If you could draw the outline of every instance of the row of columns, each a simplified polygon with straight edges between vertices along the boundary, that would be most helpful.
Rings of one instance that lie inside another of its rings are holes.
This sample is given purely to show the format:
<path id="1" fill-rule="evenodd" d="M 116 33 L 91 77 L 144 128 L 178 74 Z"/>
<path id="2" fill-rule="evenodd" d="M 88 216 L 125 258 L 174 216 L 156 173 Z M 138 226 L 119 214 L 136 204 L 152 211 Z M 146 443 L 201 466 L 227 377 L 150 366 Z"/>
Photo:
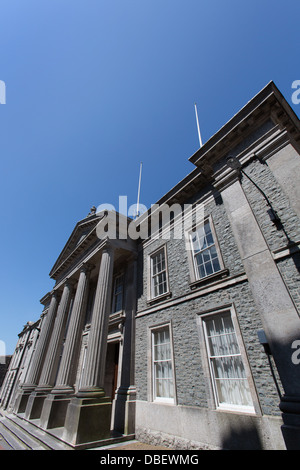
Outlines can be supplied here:
<path id="1" fill-rule="evenodd" d="M 59 303 L 57 290 L 52 292 L 48 313 L 42 325 L 40 335 L 26 382 L 22 386 L 21 393 L 16 403 L 16 412 L 24 412 L 27 419 L 41 418 L 42 427 L 48 428 L 49 420 L 55 420 L 55 409 L 58 413 L 57 423 L 65 426 L 66 439 L 70 442 L 75 444 L 83 440 L 107 437 L 110 429 L 110 404 L 104 393 L 104 382 L 108 329 L 114 258 L 114 250 L 112 246 L 106 245 L 101 252 L 101 258 L 87 349 L 86 365 L 80 387 L 75 395 L 74 384 L 76 376 L 79 350 L 78 346 L 82 332 L 88 297 L 90 274 L 93 266 L 89 264 L 83 264 L 80 269 L 79 277 L 69 320 L 70 304 L 74 289 L 74 283 L 72 279 L 67 279 L 64 284 L 63 291 Z M 91 405 L 102 405 L 106 405 L 98 410 L 98 421 L 103 423 L 100 433 L 96 430 L 93 436 L 85 436 L 88 430 L 80 430 L 83 421 L 80 417 L 84 408 L 85 418 L 90 414 L 90 420 L 94 418 L 87 408 Z M 61 359 L 59 364 L 60 354 L 67 321 L 69 322 Z M 66 419 L 62 424 L 62 406 L 66 411 Z M 103 413 L 103 420 L 99 414 Z"/>

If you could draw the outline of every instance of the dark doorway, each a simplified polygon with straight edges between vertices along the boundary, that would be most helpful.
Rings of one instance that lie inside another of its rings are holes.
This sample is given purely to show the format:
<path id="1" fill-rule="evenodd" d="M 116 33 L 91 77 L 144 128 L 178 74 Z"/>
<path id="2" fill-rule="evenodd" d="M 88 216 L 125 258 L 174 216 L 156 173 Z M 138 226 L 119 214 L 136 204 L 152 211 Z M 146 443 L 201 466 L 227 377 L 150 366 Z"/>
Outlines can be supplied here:
<path id="1" fill-rule="evenodd" d="M 115 392 L 117 387 L 118 372 L 119 350 L 119 342 L 114 342 L 112 343 L 108 343 L 107 350 L 106 363 L 105 382 L 104 386 L 107 397 L 108 396 L 113 400 L 115 396 Z"/>

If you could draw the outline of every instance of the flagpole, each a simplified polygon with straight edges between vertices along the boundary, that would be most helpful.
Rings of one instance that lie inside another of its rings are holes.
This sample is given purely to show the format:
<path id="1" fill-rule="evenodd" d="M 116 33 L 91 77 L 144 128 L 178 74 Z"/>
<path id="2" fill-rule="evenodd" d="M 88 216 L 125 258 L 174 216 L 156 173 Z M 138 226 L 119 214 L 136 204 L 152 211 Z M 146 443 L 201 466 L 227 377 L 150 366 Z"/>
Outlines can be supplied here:
<path id="1" fill-rule="evenodd" d="M 140 168 L 139 179 L 138 190 L 137 203 L 136 218 L 140 217 L 139 216 L 139 206 L 140 192 L 141 180 L 142 166 L 142 162 L 140 162 Z"/>
<path id="2" fill-rule="evenodd" d="M 196 103 L 194 104 L 195 106 L 196 121 L 197 123 L 198 135 L 199 139 L 200 147 L 201 148 L 203 144 L 202 145 L 202 141 L 201 136 L 199 123 L 198 116 Z"/>

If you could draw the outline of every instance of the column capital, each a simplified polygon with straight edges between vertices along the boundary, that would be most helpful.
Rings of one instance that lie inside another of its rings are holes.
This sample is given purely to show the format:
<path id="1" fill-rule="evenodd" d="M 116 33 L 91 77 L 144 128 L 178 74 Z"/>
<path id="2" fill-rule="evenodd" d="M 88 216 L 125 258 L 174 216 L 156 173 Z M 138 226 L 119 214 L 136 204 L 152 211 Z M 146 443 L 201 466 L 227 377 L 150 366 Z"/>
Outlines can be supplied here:
<path id="1" fill-rule="evenodd" d="M 104 253 L 112 254 L 114 252 L 115 248 L 112 242 L 108 240 L 106 240 L 105 244 L 101 250 L 101 256 Z"/>
<path id="2" fill-rule="evenodd" d="M 55 298 L 57 299 L 59 294 L 59 293 L 58 289 L 53 289 L 50 293 L 50 299 Z"/>
<path id="3" fill-rule="evenodd" d="M 67 277 L 64 282 L 63 285 L 63 287 L 67 286 L 71 288 L 72 286 L 73 288 L 76 282 L 76 280 L 71 278 Z"/>
<path id="4" fill-rule="evenodd" d="M 83 272 L 87 273 L 93 270 L 91 269 L 94 269 L 95 265 L 89 262 L 83 262 L 80 267 L 79 270 L 79 272 Z"/>

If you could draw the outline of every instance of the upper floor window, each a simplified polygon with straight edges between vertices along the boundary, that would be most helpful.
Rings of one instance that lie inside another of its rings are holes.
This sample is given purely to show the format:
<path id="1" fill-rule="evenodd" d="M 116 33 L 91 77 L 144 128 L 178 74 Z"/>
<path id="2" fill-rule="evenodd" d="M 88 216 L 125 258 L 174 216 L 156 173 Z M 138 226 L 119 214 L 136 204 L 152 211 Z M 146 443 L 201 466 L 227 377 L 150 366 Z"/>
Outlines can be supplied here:
<path id="1" fill-rule="evenodd" d="M 162 295 L 167 293 L 169 289 L 168 288 L 167 268 L 166 255 L 166 247 L 164 246 L 150 256 L 150 272 L 151 294 L 151 298 L 155 298 Z"/>
<path id="2" fill-rule="evenodd" d="M 190 232 L 190 239 L 192 251 L 193 263 L 195 274 L 195 279 L 201 279 L 213 274 L 221 270 L 221 259 L 216 241 L 216 237 L 213 231 L 212 225 L 209 219 L 208 219 L 194 231 Z"/>
<path id="3" fill-rule="evenodd" d="M 123 274 L 116 276 L 114 282 L 114 286 L 112 304 L 112 313 L 120 312 L 123 308 L 123 292 L 124 278 Z"/>

